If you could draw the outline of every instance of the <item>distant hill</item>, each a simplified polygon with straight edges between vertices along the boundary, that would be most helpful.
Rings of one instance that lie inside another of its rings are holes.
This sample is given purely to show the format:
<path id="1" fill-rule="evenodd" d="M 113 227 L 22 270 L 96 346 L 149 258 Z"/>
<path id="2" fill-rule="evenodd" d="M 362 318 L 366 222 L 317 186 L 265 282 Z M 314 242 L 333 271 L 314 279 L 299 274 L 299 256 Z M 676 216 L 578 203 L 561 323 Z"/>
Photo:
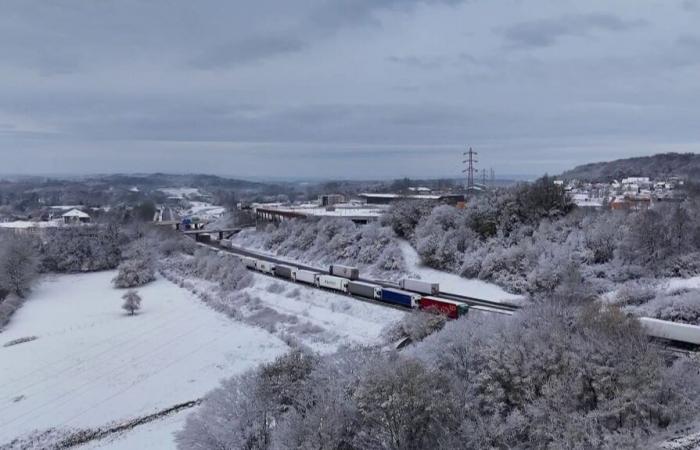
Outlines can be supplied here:
<path id="1" fill-rule="evenodd" d="M 665 153 L 651 156 L 622 159 L 606 162 L 591 163 L 575 167 L 574 169 L 565 172 L 560 176 L 565 179 L 575 179 L 598 182 L 607 182 L 633 176 L 644 176 L 654 178 L 659 178 L 669 176 L 677 176 L 700 181 L 700 154 L 688 153 Z"/>

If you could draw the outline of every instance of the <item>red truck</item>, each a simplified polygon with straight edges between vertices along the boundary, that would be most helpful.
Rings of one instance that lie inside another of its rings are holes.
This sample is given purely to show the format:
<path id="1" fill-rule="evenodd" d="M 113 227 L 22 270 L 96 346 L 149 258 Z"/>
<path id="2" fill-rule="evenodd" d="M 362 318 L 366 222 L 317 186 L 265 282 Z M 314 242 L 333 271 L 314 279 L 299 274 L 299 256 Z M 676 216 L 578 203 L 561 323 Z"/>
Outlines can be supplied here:
<path id="1" fill-rule="evenodd" d="M 457 319 L 467 314 L 469 309 L 468 305 L 463 303 L 447 299 L 428 296 L 424 296 L 419 302 L 419 308 L 422 310 L 443 314 L 452 319 Z"/>

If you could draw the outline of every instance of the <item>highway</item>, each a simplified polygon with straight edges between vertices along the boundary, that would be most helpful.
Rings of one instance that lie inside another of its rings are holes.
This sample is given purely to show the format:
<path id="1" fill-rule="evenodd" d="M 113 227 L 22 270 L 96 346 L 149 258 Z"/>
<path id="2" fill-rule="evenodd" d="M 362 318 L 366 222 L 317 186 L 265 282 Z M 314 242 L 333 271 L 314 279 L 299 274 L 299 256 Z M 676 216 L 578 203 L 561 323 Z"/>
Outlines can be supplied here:
<path id="1" fill-rule="evenodd" d="M 222 251 L 242 256 L 247 256 L 271 262 L 275 264 L 291 266 L 300 269 L 309 270 L 321 273 L 328 273 L 328 269 L 316 267 L 296 262 L 293 262 L 269 255 L 260 253 L 236 246 L 224 247 L 213 241 L 211 242 L 199 242 L 199 244 Z M 467 304 L 473 309 L 488 312 L 510 315 L 519 309 L 519 306 L 508 303 L 497 302 L 458 294 L 444 292 L 440 292 L 437 296 L 443 298 L 460 302 Z M 359 278 L 359 280 L 389 288 L 399 288 L 399 284 L 389 281 L 372 279 L 368 278 Z M 387 304 L 383 302 L 375 302 L 386 307 Z"/>
<path id="2" fill-rule="evenodd" d="M 442 298 L 460 302 L 469 305 L 470 310 L 507 315 L 513 314 L 521 307 L 513 304 L 481 299 L 469 296 L 441 291 L 437 296 Z M 327 269 L 282 259 L 274 256 L 256 252 L 238 246 L 222 247 L 215 242 L 197 242 L 202 246 L 220 251 L 223 251 L 241 256 L 247 256 L 281 265 L 285 265 L 301 269 L 309 270 L 321 273 L 328 273 Z M 667 348 L 675 348 L 678 353 L 695 353 L 699 350 L 696 343 L 697 335 L 696 331 L 692 339 L 685 337 L 666 338 L 661 340 Z M 393 282 L 366 278 L 359 278 L 360 281 L 371 283 L 390 288 L 399 288 L 398 284 Z M 397 309 L 406 310 L 406 308 L 371 299 L 351 295 L 355 299 Z M 656 321 L 671 325 L 675 328 L 679 327 L 692 328 L 700 331 L 700 327 L 696 327 L 663 321 Z M 658 338 L 655 334 L 646 329 L 647 334 L 653 338 Z M 641 318 L 642 321 L 648 318 Z M 689 344 L 691 348 L 686 348 Z"/>

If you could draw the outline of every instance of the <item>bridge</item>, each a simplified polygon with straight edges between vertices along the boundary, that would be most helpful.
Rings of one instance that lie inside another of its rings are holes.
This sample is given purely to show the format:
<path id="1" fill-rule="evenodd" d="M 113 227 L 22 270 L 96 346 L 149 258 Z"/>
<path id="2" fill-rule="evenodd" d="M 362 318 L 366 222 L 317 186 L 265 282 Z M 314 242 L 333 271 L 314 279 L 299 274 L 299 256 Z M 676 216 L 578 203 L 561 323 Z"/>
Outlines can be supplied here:
<path id="1" fill-rule="evenodd" d="M 219 242 L 224 239 L 228 239 L 242 230 L 244 228 L 238 227 L 234 228 L 229 228 L 207 229 L 198 229 L 186 230 L 182 231 L 183 235 L 192 236 L 199 242 L 206 240 L 210 240 L 212 236 L 216 236 Z M 209 238 L 202 238 L 206 235 Z"/>

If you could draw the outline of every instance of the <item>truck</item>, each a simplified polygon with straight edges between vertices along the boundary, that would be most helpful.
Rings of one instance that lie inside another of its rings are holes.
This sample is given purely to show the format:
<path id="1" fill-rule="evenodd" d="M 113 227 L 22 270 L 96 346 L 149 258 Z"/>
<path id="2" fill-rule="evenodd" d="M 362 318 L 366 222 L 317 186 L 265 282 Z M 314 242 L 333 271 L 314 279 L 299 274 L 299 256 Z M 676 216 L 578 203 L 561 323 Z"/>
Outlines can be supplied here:
<path id="1" fill-rule="evenodd" d="M 288 279 L 296 282 L 296 273 L 297 269 L 293 267 L 285 265 L 276 265 L 274 268 L 274 272 L 275 276 Z"/>
<path id="2" fill-rule="evenodd" d="M 420 298 L 419 305 L 419 309 L 427 311 L 442 314 L 452 319 L 457 319 L 467 314 L 469 310 L 469 306 L 466 304 L 452 300 L 428 296 Z"/>
<path id="3" fill-rule="evenodd" d="M 309 284 L 316 284 L 316 278 L 318 275 L 318 273 L 313 271 L 298 269 L 296 272 L 296 281 L 297 281 Z"/>
<path id="4" fill-rule="evenodd" d="M 349 281 L 347 287 L 350 294 L 356 295 L 367 298 L 374 299 L 380 299 L 382 287 L 378 285 L 357 281 Z"/>
<path id="5" fill-rule="evenodd" d="M 350 281 L 344 278 L 331 275 L 318 275 L 316 281 L 317 287 L 321 287 L 346 293 L 348 292 L 348 282 Z"/>
<path id="6" fill-rule="evenodd" d="M 357 280 L 359 277 L 359 269 L 355 267 L 345 266 L 336 264 L 332 264 L 329 269 L 329 273 L 332 275 L 341 277 L 346 278 L 352 280 Z"/>
<path id="7" fill-rule="evenodd" d="M 383 302 L 395 304 L 411 308 L 414 308 L 421 297 L 421 295 L 411 292 L 390 288 L 382 288 L 381 293 L 381 299 Z"/>
<path id="8" fill-rule="evenodd" d="M 230 248 L 232 243 L 231 239 L 223 239 L 219 241 L 220 246 Z"/>
<path id="9" fill-rule="evenodd" d="M 274 270 L 275 266 L 273 263 L 267 261 L 261 260 L 256 260 L 256 263 L 255 268 L 261 272 L 270 274 L 274 274 Z"/>
<path id="10" fill-rule="evenodd" d="M 412 279 L 402 279 L 399 284 L 402 289 L 405 290 L 417 292 L 428 295 L 437 295 L 439 292 L 439 283 L 432 283 L 420 280 Z"/>
<path id="11" fill-rule="evenodd" d="M 241 256 L 241 260 L 246 267 L 247 268 L 252 269 L 256 269 L 256 264 L 257 260 L 254 258 L 249 257 L 245 256 Z"/>

